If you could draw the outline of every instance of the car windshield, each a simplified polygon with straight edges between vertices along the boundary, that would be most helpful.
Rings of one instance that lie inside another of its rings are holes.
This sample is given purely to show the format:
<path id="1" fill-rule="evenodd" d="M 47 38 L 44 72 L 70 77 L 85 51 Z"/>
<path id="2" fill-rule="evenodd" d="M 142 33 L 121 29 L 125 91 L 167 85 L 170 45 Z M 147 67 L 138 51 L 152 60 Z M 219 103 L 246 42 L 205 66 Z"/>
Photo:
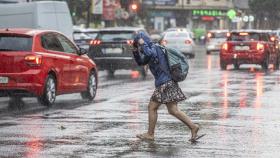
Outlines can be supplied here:
<path id="1" fill-rule="evenodd" d="M 250 33 L 243 32 L 239 33 L 231 33 L 231 35 L 228 39 L 228 41 L 256 41 L 260 40 L 260 34 L 256 33 Z"/>
<path id="2" fill-rule="evenodd" d="M 73 34 L 74 40 L 88 39 L 92 39 L 86 34 L 81 32 L 74 32 Z"/>
<path id="3" fill-rule="evenodd" d="M 91 39 L 95 39 L 97 37 L 98 33 L 96 32 L 86 32 L 87 35 L 91 37 Z"/>
<path id="4" fill-rule="evenodd" d="M 168 32 L 170 33 L 166 33 L 166 38 L 172 38 L 185 37 L 189 37 L 189 34 L 186 32 Z"/>
<path id="5" fill-rule="evenodd" d="M 101 32 L 98 36 L 97 38 L 101 40 L 102 41 L 109 42 L 122 41 L 129 40 L 133 39 L 133 32 L 122 32 L 119 31 L 115 32 Z"/>
<path id="6" fill-rule="evenodd" d="M 32 47 L 32 37 L 27 37 L 15 35 L 8 35 L 0 34 L 0 51 L 31 51 Z"/>
<path id="7" fill-rule="evenodd" d="M 228 33 L 224 32 L 210 32 L 209 35 L 210 33 L 210 38 L 226 38 L 226 34 Z"/>

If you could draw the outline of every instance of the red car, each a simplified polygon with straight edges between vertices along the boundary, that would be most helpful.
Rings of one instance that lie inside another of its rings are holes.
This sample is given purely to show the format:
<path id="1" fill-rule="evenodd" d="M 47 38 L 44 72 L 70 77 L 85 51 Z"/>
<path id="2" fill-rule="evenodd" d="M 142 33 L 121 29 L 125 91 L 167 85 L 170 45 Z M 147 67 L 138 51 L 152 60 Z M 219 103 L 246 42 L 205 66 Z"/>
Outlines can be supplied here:
<path id="1" fill-rule="evenodd" d="M 44 30 L 20 29 L 11 29 L 0 29 L 0 97 L 5 97 L 7 96 L 16 98 L 33 96 L 38 97 L 38 101 L 45 106 L 49 106 L 54 103 L 57 95 L 80 92 L 83 99 L 93 100 L 96 94 L 97 86 L 97 71 L 96 64 L 85 54 L 87 53 L 84 49 L 80 49 L 72 42 L 59 32 Z"/>
<path id="2" fill-rule="evenodd" d="M 263 69 L 268 70 L 269 64 L 273 64 L 275 69 L 279 69 L 279 59 L 278 61 L 279 56 L 276 49 L 274 42 L 270 40 L 269 33 L 265 31 L 253 30 L 243 30 L 239 31 L 232 31 L 228 34 L 227 42 L 223 43 L 222 47 L 220 51 L 220 65 L 221 69 L 225 70 L 229 64 L 233 64 L 235 69 L 239 69 L 241 64 L 257 64 L 261 65 Z"/>

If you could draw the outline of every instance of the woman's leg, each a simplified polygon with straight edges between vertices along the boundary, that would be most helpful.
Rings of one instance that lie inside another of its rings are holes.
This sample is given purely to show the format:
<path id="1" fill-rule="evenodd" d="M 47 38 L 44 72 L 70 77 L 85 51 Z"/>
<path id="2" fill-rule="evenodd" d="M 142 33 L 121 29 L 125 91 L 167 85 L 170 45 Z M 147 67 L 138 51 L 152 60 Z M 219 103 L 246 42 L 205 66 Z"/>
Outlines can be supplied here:
<path id="1" fill-rule="evenodd" d="M 154 138 L 155 125 L 156 125 L 158 114 L 157 116 L 157 111 L 159 107 L 161 104 L 157 102 L 151 101 L 150 100 L 148 107 L 148 117 L 149 123 L 148 132 L 143 134 L 137 135 L 138 138 L 144 139 L 148 139 L 153 140 Z"/>
<path id="2" fill-rule="evenodd" d="M 149 123 L 148 134 L 152 136 L 154 136 L 155 127 L 157 120 L 158 116 L 157 111 L 159 107 L 161 104 L 157 102 L 151 101 L 150 102 L 148 106 L 148 110 L 149 114 L 148 113 L 149 117 L 148 115 Z"/>
<path id="3" fill-rule="evenodd" d="M 180 120 L 191 129 L 191 133 L 192 135 L 191 139 L 192 139 L 196 138 L 197 134 L 197 133 L 199 129 L 198 125 L 194 124 L 190 119 L 185 113 L 178 109 L 177 104 L 176 102 L 170 102 L 172 103 L 167 103 L 167 107 L 169 114 L 173 115 L 175 117 Z"/>

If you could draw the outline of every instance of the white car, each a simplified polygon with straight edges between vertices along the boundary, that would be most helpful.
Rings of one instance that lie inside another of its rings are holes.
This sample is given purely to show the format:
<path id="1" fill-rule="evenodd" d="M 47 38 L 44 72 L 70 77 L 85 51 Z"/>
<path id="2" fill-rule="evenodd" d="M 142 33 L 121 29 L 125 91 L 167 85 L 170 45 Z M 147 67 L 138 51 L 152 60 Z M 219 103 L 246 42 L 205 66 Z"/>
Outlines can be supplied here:
<path id="1" fill-rule="evenodd" d="M 186 31 L 181 31 L 183 32 L 177 31 L 170 31 L 165 33 L 162 40 L 161 39 L 161 44 L 165 45 L 166 47 L 170 47 L 176 49 L 180 51 L 184 54 L 189 57 L 194 58 L 195 56 L 194 48 L 195 44 L 192 38 L 191 37 L 191 33 Z"/>
<path id="2" fill-rule="evenodd" d="M 208 31 L 206 39 L 206 54 L 211 54 L 211 52 L 219 52 L 222 44 L 223 43 L 226 41 L 227 37 L 227 33 L 229 33 L 229 30 L 212 30 Z"/>

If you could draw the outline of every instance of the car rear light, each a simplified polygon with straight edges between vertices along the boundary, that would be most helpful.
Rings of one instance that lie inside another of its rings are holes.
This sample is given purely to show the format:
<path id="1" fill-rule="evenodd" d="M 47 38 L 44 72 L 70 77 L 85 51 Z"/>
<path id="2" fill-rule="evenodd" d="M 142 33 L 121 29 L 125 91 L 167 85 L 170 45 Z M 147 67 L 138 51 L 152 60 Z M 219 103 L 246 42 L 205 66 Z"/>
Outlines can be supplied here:
<path id="1" fill-rule="evenodd" d="M 228 37 L 232 36 L 230 35 L 232 34 L 228 32 L 226 35 Z"/>
<path id="2" fill-rule="evenodd" d="M 264 45 L 260 43 L 257 43 L 257 50 L 259 51 L 263 51 L 264 49 Z"/>
<path id="3" fill-rule="evenodd" d="M 191 40 L 187 40 L 186 39 L 185 44 L 192 44 L 192 41 Z"/>
<path id="4" fill-rule="evenodd" d="M 212 33 L 207 33 L 207 37 L 210 38 L 212 37 Z"/>
<path id="5" fill-rule="evenodd" d="M 277 39 L 273 36 L 269 38 L 271 39 L 270 40 L 273 42 Z"/>
<path id="6" fill-rule="evenodd" d="M 24 58 L 26 63 L 31 66 L 38 66 L 42 64 L 42 56 L 38 55 L 26 55 L 28 56 L 24 56 L 26 57 Z"/>
<path id="7" fill-rule="evenodd" d="M 134 44 L 133 43 L 133 40 L 127 40 L 127 44 L 130 45 Z"/>
<path id="8" fill-rule="evenodd" d="M 240 32 L 239 35 L 242 36 L 247 36 L 250 35 L 246 32 Z"/>
<path id="9" fill-rule="evenodd" d="M 101 44 L 101 40 L 91 40 L 90 43 L 92 45 L 97 45 Z"/>
<path id="10" fill-rule="evenodd" d="M 222 50 L 228 51 L 228 43 L 224 43 L 222 46 Z"/>

